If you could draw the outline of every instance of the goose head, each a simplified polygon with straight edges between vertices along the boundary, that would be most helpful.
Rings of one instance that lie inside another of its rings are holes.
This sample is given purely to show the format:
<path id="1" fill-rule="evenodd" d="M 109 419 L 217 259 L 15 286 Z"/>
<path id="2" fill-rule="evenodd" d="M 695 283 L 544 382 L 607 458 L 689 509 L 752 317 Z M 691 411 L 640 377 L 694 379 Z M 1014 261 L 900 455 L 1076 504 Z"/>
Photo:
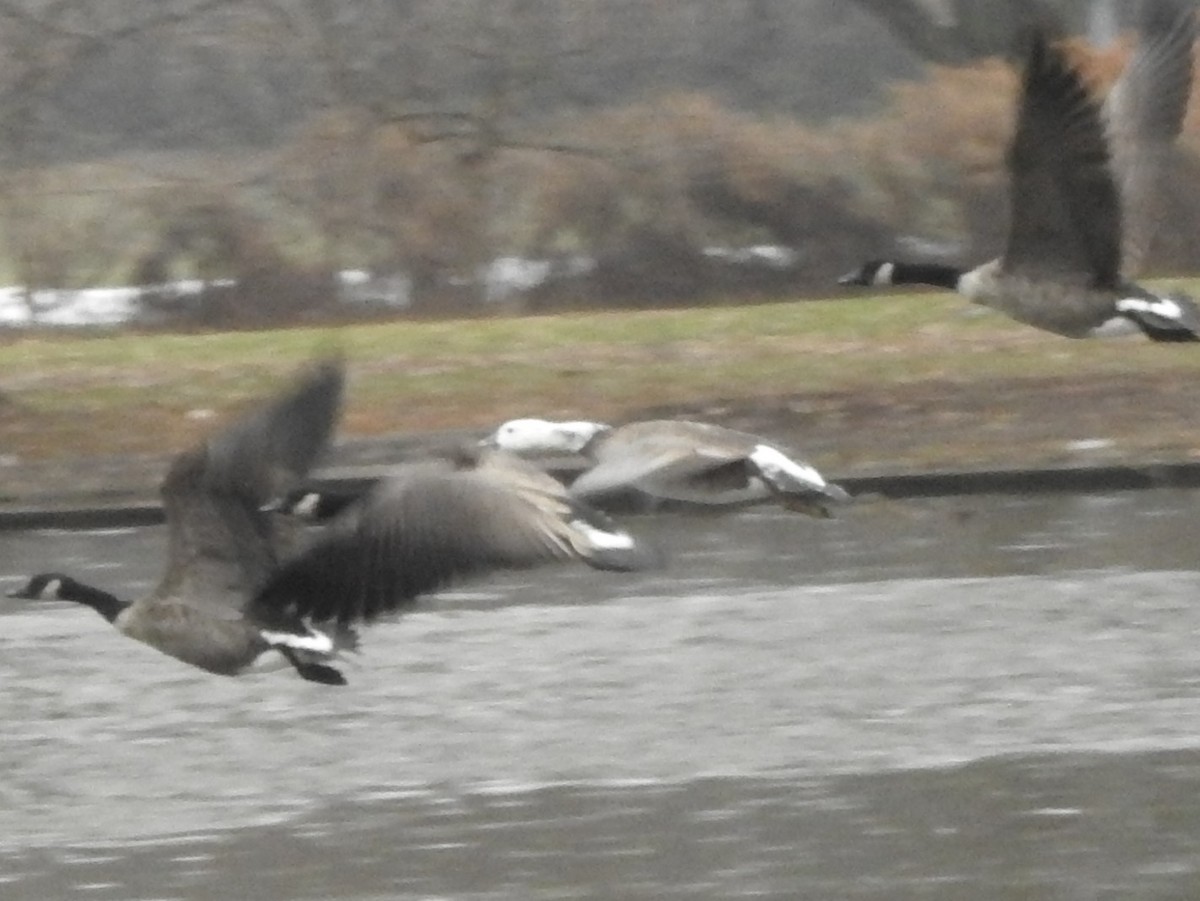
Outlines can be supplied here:
<path id="1" fill-rule="evenodd" d="M 7 592 L 6 597 L 17 599 L 71 600 L 80 593 L 83 586 L 71 577 L 56 573 L 41 573 L 31 577 L 24 586 Z"/>
<path id="2" fill-rule="evenodd" d="M 511 453 L 531 455 L 561 453 L 580 453 L 599 434 L 609 431 L 610 427 L 602 423 L 586 421 L 553 422 L 541 419 L 525 418 L 507 421 L 482 443 Z"/>

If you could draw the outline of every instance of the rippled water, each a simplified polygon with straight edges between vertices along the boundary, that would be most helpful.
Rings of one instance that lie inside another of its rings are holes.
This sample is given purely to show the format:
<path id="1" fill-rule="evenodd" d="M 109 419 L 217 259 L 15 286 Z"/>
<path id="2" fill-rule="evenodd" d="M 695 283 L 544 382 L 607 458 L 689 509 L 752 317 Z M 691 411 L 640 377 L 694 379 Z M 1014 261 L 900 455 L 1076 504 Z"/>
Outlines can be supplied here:
<path id="1" fill-rule="evenodd" d="M 760 511 L 727 517 L 651 516 L 630 523 L 670 552 L 669 570 L 629 577 L 566 567 L 474 583 L 429 602 L 422 611 L 371 629 L 344 690 L 310 684 L 283 670 L 230 680 L 195 671 L 111 632 L 91 611 L 58 604 L 11 602 L 0 624 L 0 898 L 407 898 L 1189 898 L 1200 888 L 1200 659 L 1195 494 L 1176 491 L 1101 496 L 991 497 L 858 505 L 831 523 Z M 109 532 L 0 534 L 0 589 L 32 569 L 58 568 L 134 596 L 156 580 L 162 529 Z"/>

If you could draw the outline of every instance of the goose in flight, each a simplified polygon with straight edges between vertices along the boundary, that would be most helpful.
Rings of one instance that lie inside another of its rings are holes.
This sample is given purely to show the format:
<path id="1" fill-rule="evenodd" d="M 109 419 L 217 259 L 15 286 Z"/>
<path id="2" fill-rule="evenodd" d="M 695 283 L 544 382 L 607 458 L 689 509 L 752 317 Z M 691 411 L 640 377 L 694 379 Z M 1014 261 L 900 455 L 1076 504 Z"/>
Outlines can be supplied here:
<path id="1" fill-rule="evenodd" d="M 255 600 L 279 567 L 284 537 L 270 517 L 260 509 L 270 499 L 288 491 L 305 476 L 328 441 L 339 414 L 344 375 L 340 362 L 328 361 L 316 366 L 280 395 L 213 436 L 175 457 L 161 486 L 169 535 L 165 570 L 155 590 L 132 602 L 58 572 L 39 573 L 9 597 L 69 600 L 92 608 L 122 633 L 205 671 L 223 675 L 242 674 L 266 652 L 276 650 L 307 680 L 340 685 L 345 679 L 331 663 L 338 649 L 335 638 L 293 616 L 258 605 Z"/>
<path id="2" fill-rule="evenodd" d="M 829 517 L 831 507 L 848 501 L 850 497 L 839 485 L 828 482 L 814 467 L 758 435 L 701 422 L 652 419 L 616 427 L 589 421 L 557 422 L 528 418 L 511 420 L 500 425 L 485 443 L 514 453 L 531 456 L 558 453 L 581 453 L 593 464 L 570 485 L 571 495 L 589 501 L 623 489 L 635 488 L 653 497 L 716 506 L 771 502 L 812 516 Z"/>
<path id="3" fill-rule="evenodd" d="M 1140 267 L 1162 217 L 1159 194 L 1172 143 L 1179 134 L 1191 85 L 1197 14 L 1192 9 L 1172 4 L 1148 4 L 1138 48 L 1101 109 L 1061 52 L 1040 34 L 1034 37 L 1025 66 L 1015 133 L 1008 151 L 1011 209 L 1007 245 L 1002 256 L 968 271 L 943 264 L 872 260 L 838 280 L 840 284 L 870 286 L 921 284 L 956 290 L 972 301 L 1009 315 L 1012 319 L 1070 338 L 1141 331 L 1152 340 L 1170 342 L 1200 340 L 1200 309 L 1185 295 L 1160 296 L 1121 276 Z"/>

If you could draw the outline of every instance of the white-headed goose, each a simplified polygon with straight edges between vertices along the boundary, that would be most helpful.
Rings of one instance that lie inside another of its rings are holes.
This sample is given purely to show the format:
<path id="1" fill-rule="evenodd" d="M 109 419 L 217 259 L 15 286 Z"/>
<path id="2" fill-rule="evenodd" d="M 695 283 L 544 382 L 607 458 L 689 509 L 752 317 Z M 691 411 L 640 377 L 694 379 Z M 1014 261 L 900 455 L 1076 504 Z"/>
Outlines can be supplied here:
<path id="1" fill-rule="evenodd" d="M 590 506 L 569 494 L 561 483 L 525 461 L 499 450 L 463 449 L 451 458 L 401 464 L 356 500 L 345 494 L 300 491 L 283 500 L 278 510 L 320 520 L 333 514 L 310 548 L 280 570 L 260 595 L 259 604 L 320 622 L 355 623 L 408 607 L 420 597 L 464 577 L 496 570 L 529 568 L 558 561 L 578 560 L 598 569 L 627 571 L 657 566 L 659 557 Z"/>
<path id="2" fill-rule="evenodd" d="M 273 401 L 174 459 L 161 487 L 169 532 L 166 570 L 152 594 L 131 602 L 58 573 L 40 573 L 10 597 L 67 599 L 93 608 L 120 632 L 201 669 L 224 675 L 238 675 L 270 649 L 278 650 L 305 679 L 328 684 L 343 684 L 343 676 L 328 663 L 336 650 L 334 640 L 281 610 L 259 607 L 253 601 L 279 567 L 280 540 L 271 517 L 259 509 L 272 498 L 290 490 L 305 475 L 326 444 L 338 417 L 343 383 L 341 363 L 329 362 L 319 365 Z"/>
<path id="3" fill-rule="evenodd" d="M 1039 35 L 1034 38 L 1025 68 L 1015 135 L 1008 152 L 1011 206 L 1008 239 L 1003 256 L 969 271 L 941 264 L 872 260 L 838 280 L 845 285 L 923 284 L 955 290 L 975 302 L 1004 313 L 1018 321 L 1070 338 L 1125 332 L 1138 328 L 1155 341 L 1194 341 L 1200 339 L 1200 309 L 1186 296 L 1161 297 L 1121 277 L 1123 246 L 1126 269 L 1140 264 L 1158 223 L 1159 185 L 1170 145 L 1179 133 L 1191 85 L 1195 13 L 1182 5 L 1150 5 L 1138 47 L 1102 111 L 1061 52 Z"/>
<path id="4" fill-rule="evenodd" d="M 825 480 L 815 468 L 759 436 L 705 423 L 669 420 L 640 421 L 614 428 L 589 421 L 554 422 L 538 419 L 513 419 L 501 425 L 485 443 L 522 455 L 581 453 L 593 464 L 569 486 L 572 495 L 589 500 L 632 487 L 656 498 L 716 506 L 771 502 L 814 516 L 828 517 L 830 506 L 850 500 L 845 490 Z"/>

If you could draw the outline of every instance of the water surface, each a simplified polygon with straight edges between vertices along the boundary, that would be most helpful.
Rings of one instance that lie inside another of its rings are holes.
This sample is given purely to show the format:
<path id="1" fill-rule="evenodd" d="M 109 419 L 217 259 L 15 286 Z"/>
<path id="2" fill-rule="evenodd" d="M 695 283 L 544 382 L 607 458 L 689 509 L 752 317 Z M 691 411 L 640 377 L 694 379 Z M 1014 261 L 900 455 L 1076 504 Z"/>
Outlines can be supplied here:
<path id="1" fill-rule="evenodd" d="M 565 567 L 470 583 L 368 633 L 344 690 L 313 685 L 283 670 L 233 680 L 205 675 L 113 633 L 89 610 L 51 603 L 11 603 L 0 621 L 0 898 L 265 898 L 1127 898 L 1190 897 L 1200 886 L 1200 665 L 1194 530 L 1197 494 L 1165 492 L 865 503 L 828 523 L 764 511 L 726 517 L 646 516 L 630 524 L 665 547 L 673 563 L 664 572 L 629 576 Z M 0 534 L 0 588 L 32 569 L 57 568 L 132 596 L 153 586 L 165 532 L 160 529 Z"/>

